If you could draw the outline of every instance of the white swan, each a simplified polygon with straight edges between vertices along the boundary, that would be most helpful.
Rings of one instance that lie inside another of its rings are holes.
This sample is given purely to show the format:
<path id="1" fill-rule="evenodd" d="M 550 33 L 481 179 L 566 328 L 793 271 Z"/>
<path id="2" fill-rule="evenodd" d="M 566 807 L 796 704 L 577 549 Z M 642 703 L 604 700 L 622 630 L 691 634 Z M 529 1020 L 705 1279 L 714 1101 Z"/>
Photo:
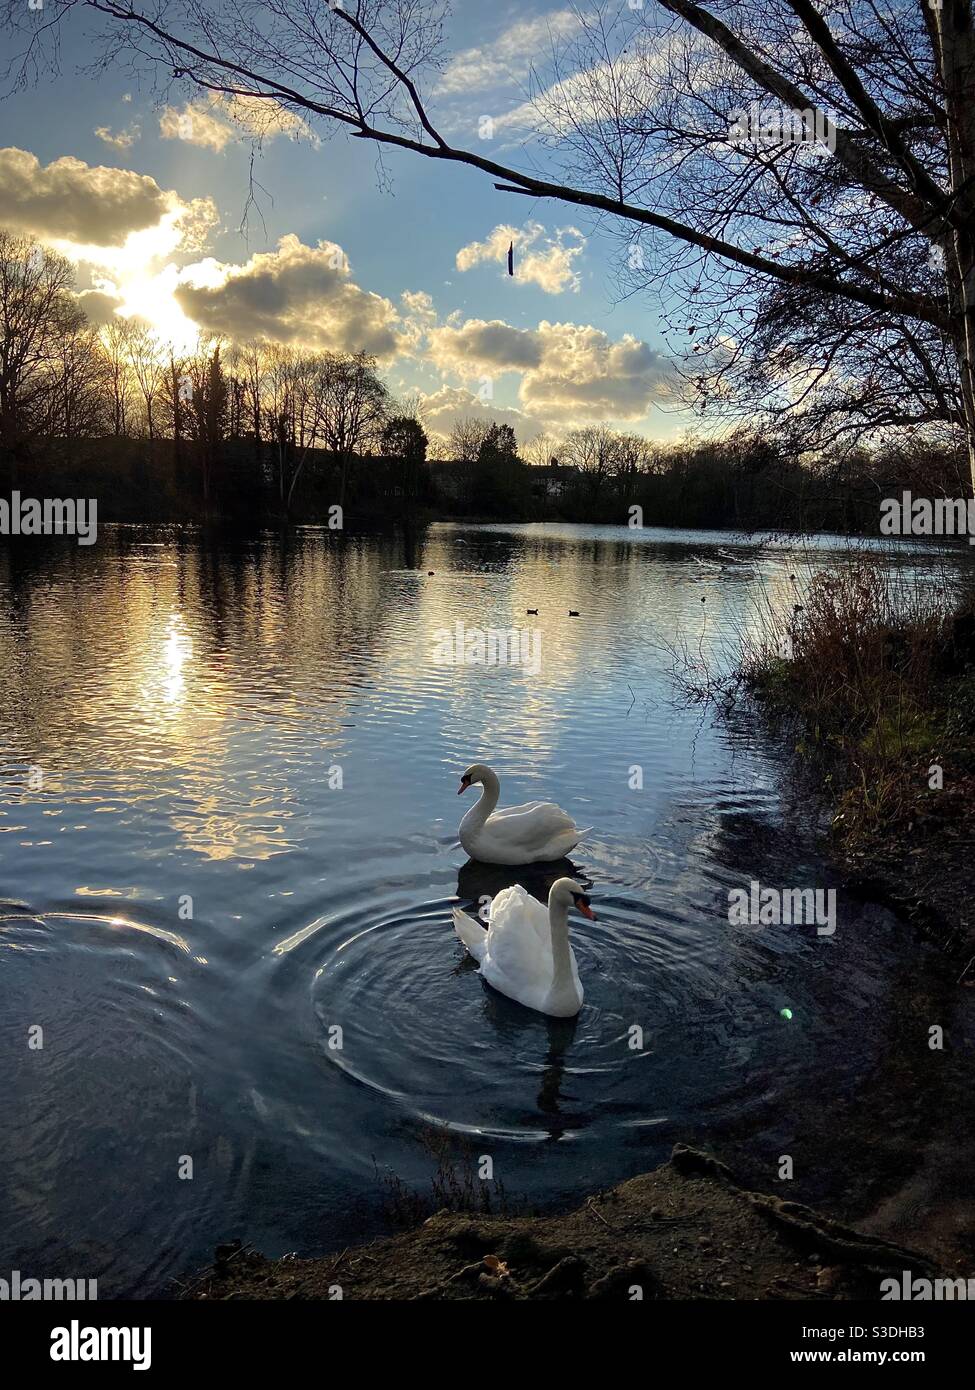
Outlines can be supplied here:
<path id="1" fill-rule="evenodd" d="M 454 931 L 470 953 L 480 964 L 480 973 L 495 989 L 528 1007 L 555 1017 L 573 1017 L 582 1007 L 584 993 L 569 939 L 568 909 L 572 903 L 588 919 L 595 920 L 584 887 L 569 877 L 562 877 L 551 886 L 547 910 L 518 883 L 497 893 L 490 905 L 488 929 L 460 908 L 453 908 Z"/>
<path id="2" fill-rule="evenodd" d="M 589 830 L 578 829 L 569 815 L 553 803 L 533 802 L 495 812 L 500 790 L 500 783 L 494 771 L 485 765 L 474 764 L 462 776 L 458 794 L 463 794 L 471 784 L 482 783 L 483 791 L 478 801 L 464 817 L 459 828 L 460 843 L 471 858 L 486 863 L 517 865 L 558 860 L 568 854 Z"/>

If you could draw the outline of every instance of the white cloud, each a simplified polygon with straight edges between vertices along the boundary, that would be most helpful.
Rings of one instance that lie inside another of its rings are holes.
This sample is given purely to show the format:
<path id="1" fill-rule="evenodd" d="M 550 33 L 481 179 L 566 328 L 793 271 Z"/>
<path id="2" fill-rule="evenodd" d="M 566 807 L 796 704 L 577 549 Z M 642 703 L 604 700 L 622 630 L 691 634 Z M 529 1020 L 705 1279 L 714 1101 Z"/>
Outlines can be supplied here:
<path id="1" fill-rule="evenodd" d="M 240 340 L 254 337 L 315 348 L 342 351 L 364 351 L 386 360 L 398 351 L 400 319 L 390 300 L 362 289 L 351 280 L 347 260 L 340 247 L 325 240 L 310 248 L 292 234 L 281 237 L 275 252 L 254 254 L 245 265 L 224 265 L 211 261 L 185 268 L 174 296 L 182 310 L 206 332 Z"/>
<path id="2" fill-rule="evenodd" d="M 171 343 L 179 351 L 193 349 L 199 330 L 183 312 L 174 297 L 180 271 L 175 258 L 200 250 L 218 219 L 217 209 L 209 197 L 182 203 L 173 195 L 176 205 L 153 227 L 130 233 L 122 247 L 103 247 L 53 239 L 51 244 L 87 274 L 96 297 L 87 301 L 88 290 L 83 295 L 85 309 L 91 308 L 93 320 L 105 320 L 109 300 L 123 317 L 137 316 L 148 322 L 165 343 Z"/>
<path id="3" fill-rule="evenodd" d="M 167 105 L 160 114 L 159 128 L 162 139 L 179 139 L 196 146 L 222 152 L 226 145 L 239 136 L 238 132 L 226 121 L 205 106 L 187 103 L 180 109 Z"/>
<path id="4" fill-rule="evenodd" d="M 541 223 L 531 222 L 521 229 L 504 223 L 495 227 L 484 242 L 473 242 L 460 249 L 456 258 L 457 269 L 463 272 L 485 261 L 506 264 L 509 246 L 513 244 L 514 278 L 516 282 L 534 284 L 547 293 L 578 292 L 582 280 L 574 265 L 586 246 L 583 232 L 570 225 L 549 234 Z"/>
<path id="5" fill-rule="evenodd" d="M 610 56 L 558 78 L 547 87 L 505 113 L 494 117 L 495 133 L 526 131 L 563 137 L 569 131 L 591 126 L 617 114 L 624 120 L 646 112 L 648 96 L 654 91 L 672 48 L 673 36 L 644 34 L 635 37 Z"/>
<path id="6" fill-rule="evenodd" d="M 545 47 L 578 31 L 582 24 L 574 10 L 565 8 L 509 25 L 492 43 L 463 51 L 453 56 L 443 73 L 436 89 L 440 95 L 454 95 L 509 84 L 522 80 L 528 76 L 533 61 Z"/>
<path id="7" fill-rule="evenodd" d="M 429 334 L 429 357 L 441 370 L 467 377 L 520 372 L 519 402 L 527 414 L 560 425 L 600 420 L 634 421 L 643 417 L 655 402 L 675 399 L 677 385 L 672 361 L 630 334 L 614 341 L 606 333 L 590 325 L 541 322 L 536 329 L 519 329 L 500 321 L 469 320 L 457 326 L 444 325 Z"/>
<path id="8" fill-rule="evenodd" d="M 79 299 L 94 322 L 105 322 L 116 310 L 125 317 L 137 314 L 147 320 L 164 339 L 182 349 L 194 344 L 198 330 L 183 313 L 172 295 L 179 269 L 172 258 L 200 250 L 218 220 L 216 206 L 209 197 L 184 201 L 174 192 L 161 189 L 151 177 L 125 170 L 91 166 L 68 156 L 43 167 L 34 155 L 18 149 L 0 150 L 0 224 L 35 237 L 68 258 L 80 270 L 82 289 Z"/>
<path id="9" fill-rule="evenodd" d="M 444 385 L 431 394 L 420 393 L 420 412 L 425 426 L 436 434 L 448 436 L 461 420 L 473 418 L 488 424 L 503 423 L 511 425 L 520 441 L 525 442 L 543 430 L 542 422 L 515 408 L 497 405 L 493 402 L 484 400 L 465 388 Z"/>
<path id="10" fill-rule="evenodd" d="M 120 307 L 121 301 L 117 298 L 100 290 L 87 290 L 76 296 L 79 305 L 86 315 L 91 324 L 99 327 L 111 321 Z"/>
<path id="11" fill-rule="evenodd" d="M 9 228 L 47 238 L 101 246 L 122 246 L 132 232 L 158 225 L 164 216 L 180 204 L 175 194 L 164 192 L 151 177 L 126 170 L 90 165 L 67 155 L 43 167 L 32 153 L 13 147 L 0 150 L 0 223 Z"/>
<path id="12" fill-rule="evenodd" d="M 214 201 L 207 197 L 183 201 L 175 191 L 161 189 L 151 177 L 128 170 L 89 165 L 68 156 L 43 167 L 33 154 L 16 148 L 0 149 L 0 225 L 34 237 L 66 257 L 79 269 L 80 301 L 94 322 L 103 322 L 116 310 L 125 317 L 137 314 L 147 320 L 163 338 L 182 348 L 192 346 L 198 332 L 172 297 L 179 269 L 174 259 L 201 251 L 219 219 Z"/>
<path id="13" fill-rule="evenodd" d="M 432 330 L 429 336 L 429 357 L 442 370 L 453 371 L 469 376 L 484 371 L 527 371 L 540 367 L 542 357 L 542 344 L 536 330 L 516 328 L 501 320 L 468 320 L 458 327 L 446 325 Z"/>
<path id="14" fill-rule="evenodd" d="M 672 361 L 630 334 L 614 342 L 596 327 L 567 324 L 541 324 L 539 330 L 546 344 L 541 369 L 524 377 L 520 395 L 524 406 L 548 419 L 600 420 L 604 419 L 635 420 L 645 415 L 655 402 L 676 400 L 677 381 Z"/>
<path id="15" fill-rule="evenodd" d="M 139 125 L 135 124 L 114 134 L 108 125 L 95 128 L 94 134 L 105 143 L 115 148 L 126 149 L 132 146 L 140 137 L 141 131 Z"/>
<path id="16" fill-rule="evenodd" d="M 418 356 L 426 336 L 437 323 L 437 314 L 432 297 L 426 292 L 404 291 L 401 296 L 402 310 L 399 340 L 399 352 Z"/>
<path id="17" fill-rule="evenodd" d="M 316 138 L 300 116 L 274 103 L 252 96 L 233 96 L 212 92 L 205 99 L 186 103 L 180 108 L 167 105 L 160 114 L 159 127 L 162 139 L 181 139 L 186 143 L 220 152 L 232 141 L 247 139 L 269 142 L 281 134 L 294 139 L 302 134 L 314 142 Z"/>

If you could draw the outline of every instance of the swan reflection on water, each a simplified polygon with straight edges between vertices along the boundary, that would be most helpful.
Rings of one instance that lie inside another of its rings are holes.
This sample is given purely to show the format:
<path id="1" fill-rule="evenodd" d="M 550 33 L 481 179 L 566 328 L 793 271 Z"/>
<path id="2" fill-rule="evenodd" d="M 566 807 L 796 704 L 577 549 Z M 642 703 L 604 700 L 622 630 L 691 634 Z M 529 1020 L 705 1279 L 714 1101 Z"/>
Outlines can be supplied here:
<path id="1" fill-rule="evenodd" d="M 548 1140 L 559 1140 L 567 1133 L 586 1128 L 591 1120 L 589 1114 L 575 1105 L 576 1097 L 563 1091 L 568 1055 L 579 1031 L 579 1017 L 555 1018 L 539 1014 L 513 1002 L 489 986 L 484 989 L 485 1016 L 497 1029 L 499 1043 L 510 1048 L 521 1042 L 520 1055 L 523 1062 L 535 1055 L 541 1065 L 536 1102 L 538 1114 L 527 1112 L 525 1118 L 532 1130 L 547 1131 Z"/>
<path id="2" fill-rule="evenodd" d="M 503 889 L 520 884 L 542 904 L 547 904 L 549 892 L 553 883 L 559 878 L 570 877 L 590 887 L 593 881 L 567 857 L 556 861 L 516 866 L 490 864 L 470 859 L 458 871 L 457 895 L 463 907 L 465 899 L 471 903 L 471 915 L 478 915 L 484 902 L 489 902 Z"/>

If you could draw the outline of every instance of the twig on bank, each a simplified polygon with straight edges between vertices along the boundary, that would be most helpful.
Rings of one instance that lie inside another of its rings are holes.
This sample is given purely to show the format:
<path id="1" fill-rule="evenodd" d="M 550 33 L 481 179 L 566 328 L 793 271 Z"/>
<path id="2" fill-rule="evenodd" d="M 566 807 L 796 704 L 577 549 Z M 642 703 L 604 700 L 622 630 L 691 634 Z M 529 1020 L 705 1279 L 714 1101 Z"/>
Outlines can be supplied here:
<path id="1" fill-rule="evenodd" d="M 591 1197 L 586 1201 L 586 1208 L 609 1230 L 615 1234 L 620 1234 L 617 1228 L 613 1227 L 602 1215 L 596 1208 Z"/>

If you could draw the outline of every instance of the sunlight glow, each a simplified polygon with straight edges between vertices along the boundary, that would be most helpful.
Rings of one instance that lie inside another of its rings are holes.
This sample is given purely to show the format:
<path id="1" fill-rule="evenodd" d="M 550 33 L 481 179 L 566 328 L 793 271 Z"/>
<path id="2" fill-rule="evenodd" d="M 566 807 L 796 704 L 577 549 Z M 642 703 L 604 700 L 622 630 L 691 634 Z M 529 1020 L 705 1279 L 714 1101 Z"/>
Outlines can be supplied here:
<path id="1" fill-rule="evenodd" d="M 164 674 L 162 684 L 162 698 L 168 704 L 173 704 L 181 698 L 185 691 L 185 677 L 183 669 L 186 662 L 192 654 L 192 641 L 181 629 L 182 625 L 181 618 L 174 614 L 169 623 L 162 656 Z"/>
<path id="2" fill-rule="evenodd" d="M 117 314 L 123 318 L 139 317 L 158 335 L 162 356 L 171 350 L 179 354 L 195 351 L 199 341 L 199 327 L 182 311 L 174 295 L 179 283 L 208 284 L 213 278 L 208 262 L 181 268 L 171 257 L 198 247 L 200 238 L 216 215 L 209 200 L 195 200 L 193 204 L 173 208 L 154 226 L 130 233 L 122 247 L 87 245 L 52 239 L 50 246 L 74 264 L 88 266 L 92 288 L 118 301 Z"/>

